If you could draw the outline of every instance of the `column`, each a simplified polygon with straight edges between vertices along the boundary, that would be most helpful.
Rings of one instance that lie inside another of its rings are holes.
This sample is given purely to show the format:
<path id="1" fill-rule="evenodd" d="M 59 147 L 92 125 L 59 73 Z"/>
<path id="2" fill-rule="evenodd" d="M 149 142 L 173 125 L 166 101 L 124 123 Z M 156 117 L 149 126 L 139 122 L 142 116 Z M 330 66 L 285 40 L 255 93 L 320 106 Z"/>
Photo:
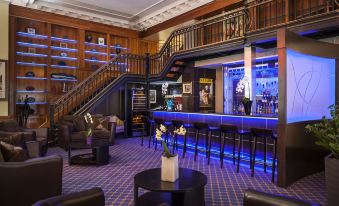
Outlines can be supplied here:
<path id="1" fill-rule="evenodd" d="M 255 72 L 256 66 L 256 49 L 254 46 L 250 45 L 245 45 L 244 50 L 244 74 L 245 78 L 249 81 L 245 85 L 245 97 L 249 98 L 253 101 L 252 106 L 252 112 L 255 112 L 256 104 L 256 70 Z"/>

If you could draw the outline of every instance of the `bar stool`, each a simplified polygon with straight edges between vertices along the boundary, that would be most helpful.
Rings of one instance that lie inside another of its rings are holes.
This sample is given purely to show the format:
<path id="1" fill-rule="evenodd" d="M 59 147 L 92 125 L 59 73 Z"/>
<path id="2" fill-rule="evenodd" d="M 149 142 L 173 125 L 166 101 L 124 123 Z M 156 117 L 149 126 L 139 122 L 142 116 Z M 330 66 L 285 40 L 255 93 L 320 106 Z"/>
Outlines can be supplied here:
<path id="1" fill-rule="evenodd" d="M 144 142 L 145 131 L 147 131 L 148 126 L 147 128 L 148 122 L 148 118 L 144 116 L 142 116 L 141 119 L 143 126 L 142 124 L 143 129 L 142 127 L 143 130 L 141 138 L 141 146 L 143 146 Z"/>
<path id="2" fill-rule="evenodd" d="M 251 131 L 247 130 L 237 130 L 237 134 L 239 137 L 238 147 L 238 151 L 237 168 L 237 173 L 239 173 L 240 157 L 240 152 L 243 145 L 243 138 L 244 136 L 248 136 L 249 138 L 249 145 L 250 161 L 250 168 L 252 164 L 252 138 L 251 133 L 252 135 Z"/>
<path id="3" fill-rule="evenodd" d="M 276 157 L 277 145 L 277 137 L 273 132 L 272 130 L 259 128 L 251 128 L 251 130 L 254 140 L 254 150 L 252 164 L 252 171 L 251 175 L 253 178 L 254 174 L 254 169 L 256 154 L 257 140 L 258 138 L 262 138 L 264 141 L 264 169 L 265 173 L 266 171 L 267 162 L 266 164 L 267 155 L 267 140 L 268 138 L 273 140 L 273 153 L 272 172 L 272 180 L 271 180 L 274 184 L 275 170 Z"/>
<path id="4" fill-rule="evenodd" d="M 184 125 L 183 121 L 177 120 L 172 120 L 173 130 L 173 131 L 179 128 Z M 172 151 L 174 154 L 174 152 L 175 147 L 177 151 L 178 150 L 178 146 L 177 135 L 175 132 L 174 136 L 173 145 Z"/>
<path id="5" fill-rule="evenodd" d="M 206 157 L 208 157 L 208 124 L 206 123 L 199 122 L 195 122 L 194 121 L 193 126 L 195 130 L 195 144 L 194 157 L 194 161 L 196 161 L 197 154 L 198 152 L 198 148 L 199 134 L 204 131 L 206 132 L 205 143 Z"/>
<path id="6" fill-rule="evenodd" d="M 235 166 L 235 159 L 236 161 L 235 153 L 236 135 L 238 134 L 238 130 L 237 126 L 228 124 L 222 124 L 224 125 L 220 125 L 220 132 L 221 130 L 220 137 L 220 142 L 221 140 L 220 146 L 221 144 L 220 151 L 220 166 L 222 169 L 223 165 L 224 153 L 225 139 L 225 135 L 232 135 L 233 141 L 233 147 L 232 151 L 233 157 L 233 163 Z"/>
<path id="7" fill-rule="evenodd" d="M 155 125 L 155 121 L 149 118 L 147 120 L 149 131 L 149 137 L 148 144 L 148 148 L 150 148 L 151 144 L 152 138 L 154 138 Z"/>
<path id="8" fill-rule="evenodd" d="M 189 129 L 194 128 L 193 125 L 194 124 L 187 123 L 183 123 L 183 127 L 186 129 L 186 133 L 184 137 L 184 141 L 183 152 L 183 158 L 185 158 L 185 156 L 187 149 L 187 140 Z"/>
<path id="9" fill-rule="evenodd" d="M 220 127 L 212 126 L 208 126 L 208 134 L 209 132 L 208 141 L 208 166 L 210 162 L 211 146 L 212 133 L 215 132 L 219 132 L 219 135 L 218 135 L 220 139 Z"/>

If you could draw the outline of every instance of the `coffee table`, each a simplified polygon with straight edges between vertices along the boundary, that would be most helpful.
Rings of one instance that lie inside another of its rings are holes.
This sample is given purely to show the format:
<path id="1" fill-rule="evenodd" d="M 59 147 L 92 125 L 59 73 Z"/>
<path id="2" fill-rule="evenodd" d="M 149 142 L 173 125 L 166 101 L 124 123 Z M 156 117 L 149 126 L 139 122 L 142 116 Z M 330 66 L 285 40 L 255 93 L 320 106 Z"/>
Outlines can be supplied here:
<path id="1" fill-rule="evenodd" d="M 74 164 L 84 164 L 88 165 L 93 164 L 97 166 L 105 165 L 109 163 L 110 156 L 109 153 L 109 141 L 105 140 L 106 139 L 95 138 L 91 138 L 89 142 L 81 141 L 72 142 L 69 144 L 68 157 L 69 161 L 69 165 Z M 76 155 L 71 156 L 72 149 L 92 149 L 92 153 L 84 153 Z"/>
<path id="2" fill-rule="evenodd" d="M 204 187 L 207 183 L 207 177 L 202 173 L 198 171 L 190 169 L 184 168 L 179 168 L 179 178 L 175 183 L 161 181 L 161 168 L 155 168 L 140 172 L 134 176 L 134 205 L 137 206 L 169 205 L 172 206 L 205 206 Z M 139 196 L 138 194 L 139 187 L 151 191 Z"/>

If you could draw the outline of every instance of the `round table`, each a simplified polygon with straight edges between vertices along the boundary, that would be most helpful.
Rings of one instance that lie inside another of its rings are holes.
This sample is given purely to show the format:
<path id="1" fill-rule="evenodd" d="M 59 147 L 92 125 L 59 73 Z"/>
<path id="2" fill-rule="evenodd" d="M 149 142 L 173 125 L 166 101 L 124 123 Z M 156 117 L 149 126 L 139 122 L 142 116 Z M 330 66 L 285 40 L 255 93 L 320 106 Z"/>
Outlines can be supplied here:
<path id="1" fill-rule="evenodd" d="M 198 171 L 190 169 L 184 168 L 179 168 L 179 179 L 175 182 L 169 182 L 161 181 L 161 168 L 155 168 L 140 172 L 134 176 L 134 205 L 137 206 L 147 205 L 148 206 L 159 205 L 163 203 L 174 206 L 205 206 L 204 191 L 204 187 L 207 183 L 207 177 L 202 173 Z M 151 191 L 147 192 L 139 197 L 138 192 L 138 188 L 142 188 Z"/>

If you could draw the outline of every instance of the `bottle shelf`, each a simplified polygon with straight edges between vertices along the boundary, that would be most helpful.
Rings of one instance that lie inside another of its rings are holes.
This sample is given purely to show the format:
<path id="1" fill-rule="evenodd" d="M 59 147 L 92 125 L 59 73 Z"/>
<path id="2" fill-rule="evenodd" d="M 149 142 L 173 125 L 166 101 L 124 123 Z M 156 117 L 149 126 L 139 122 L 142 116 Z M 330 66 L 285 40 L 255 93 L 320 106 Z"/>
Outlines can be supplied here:
<path id="1" fill-rule="evenodd" d="M 48 55 L 46 54 L 41 54 L 33 53 L 21 52 L 17 52 L 15 53 L 19 56 L 34 57 L 48 57 Z"/>
<path id="2" fill-rule="evenodd" d="M 107 45 L 104 45 L 95 43 L 85 42 L 84 44 L 88 46 L 92 46 L 103 47 L 107 47 Z"/>
<path id="3" fill-rule="evenodd" d="M 119 49 L 126 50 L 130 50 L 128 48 L 124 47 L 111 45 L 110 48 Z"/>
<path id="4" fill-rule="evenodd" d="M 107 53 L 94 51 L 90 51 L 86 50 L 85 53 L 86 54 L 91 54 L 98 55 L 107 56 Z"/>
<path id="5" fill-rule="evenodd" d="M 34 34 L 23 32 L 17 32 L 17 35 L 22 37 L 26 37 L 38 39 L 48 39 L 48 36 L 36 34 Z"/>
<path id="6" fill-rule="evenodd" d="M 53 41 L 62 42 L 75 44 L 79 41 L 76 40 L 64 38 L 56 37 L 51 37 L 52 42 Z"/>
<path id="7" fill-rule="evenodd" d="M 86 59 L 85 60 L 86 62 L 90 62 L 99 63 L 107 63 L 107 61 L 98 60 Z"/>
<path id="8" fill-rule="evenodd" d="M 33 105 L 45 105 L 49 103 L 47 102 L 30 102 L 26 104 Z M 15 104 L 19 105 L 23 105 L 26 103 L 24 102 L 18 102 Z"/>
<path id="9" fill-rule="evenodd" d="M 43 67 L 47 66 L 47 64 L 43 64 L 31 62 L 16 62 L 17 65 L 24 66 L 39 67 Z"/>
<path id="10" fill-rule="evenodd" d="M 46 80 L 49 78 L 41 77 L 32 77 L 20 76 L 15 77 L 18 79 L 34 80 Z"/>
<path id="11" fill-rule="evenodd" d="M 67 48 L 63 47 L 51 46 L 51 49 L 54 50 L 62 51 L 73 52 L 77 52 L 78 50 L 79 49 Z"/>
<path id="12" fill-rule="evenodd" d="M 44 49 L 49 47 L 47 45 L 39 44 L 30 43 L 24 42 L 17 42 L 18 47 L 19 46 L 26 47 L 41 48 Z"/>
<path id="13" fill-rule="evenodd" d="M 15 92 L 20 93 L 46 93 L 49 91 L 43 90 L 31 90 L 33 91 L 25 90 L 18 90 Z"/>
<path id="14" fill-rule="evenodd" d="M 78 68 L 79 67 L 73 66 L 68 66 L 54 65 L 50 65 L 51 68 L 58 69 L 69 69 L 74 70 Z"/>
<path id="15" fill-rule="evenodd" d="M 76 82 L 79 80 L 74 79 L 70 79 L 58 78 L 51 78 L 52 81 L 58 81 L 71 82 Z"/>
<path id="16" fill-rule="evenodd" d="M 53 55 L 50 57 L 53 59 L 59 59 L 68 60 L 75 61 L 78 59 L 74 57 L 66 57 Z"/>

